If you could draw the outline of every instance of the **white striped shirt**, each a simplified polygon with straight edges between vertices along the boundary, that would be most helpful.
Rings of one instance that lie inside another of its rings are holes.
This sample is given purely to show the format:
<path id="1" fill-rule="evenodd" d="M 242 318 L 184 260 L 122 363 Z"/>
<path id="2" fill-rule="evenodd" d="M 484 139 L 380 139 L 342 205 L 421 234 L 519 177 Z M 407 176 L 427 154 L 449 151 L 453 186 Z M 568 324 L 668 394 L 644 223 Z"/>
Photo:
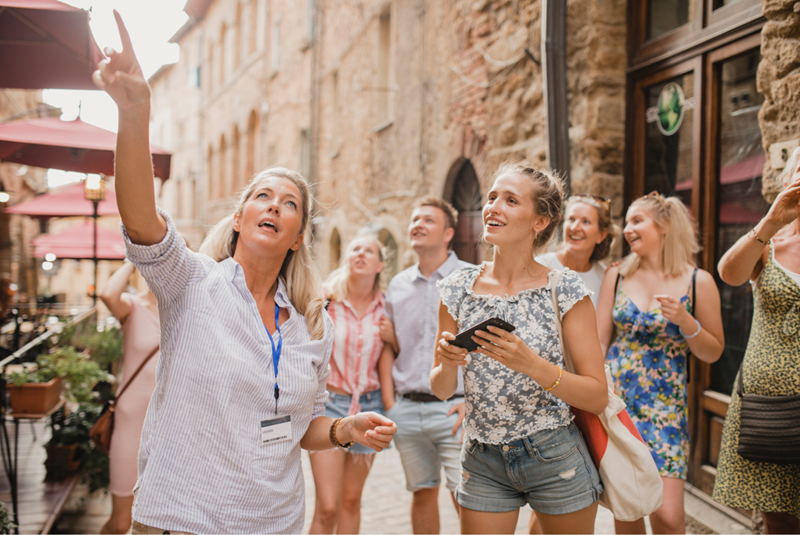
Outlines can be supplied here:
<path id="1" fill-rule="evenodd" d="M 333 323 L 325 313 L 325 335 L 322 340 L 311 340 L 304 317 L 298 314 L 288 299 L 284 282 L 280 280 L 275 302 L 290 311 L 290 318 L 280 327 L 283 343 L 278 374 L 280 393 L 277 412 L 291 415 L 293 440 L 269 445 L 261 445 L 260 421 L 276 416 L 275 385 L 271 344 L 240 265 L 231 258 L 218 263 L 206 256 L 190 251 L 175 230 L 169 214 L 159 209 L 168 224 L 168 234 L 161 243 L 150 246 L 133 245 L 122 226 L 129 259 L 139 268 L 158 301 L 161 326 L 161 356 L 158 363 L 157 384 L 146 414 L 139 455 L 139 473 L 133 520 L 160 529 L 198 533 L 301 533 L 304 516 L 304 485 L 300 457 L 300 441 L 313 418 L 323 415 L 333 336 Z"/>

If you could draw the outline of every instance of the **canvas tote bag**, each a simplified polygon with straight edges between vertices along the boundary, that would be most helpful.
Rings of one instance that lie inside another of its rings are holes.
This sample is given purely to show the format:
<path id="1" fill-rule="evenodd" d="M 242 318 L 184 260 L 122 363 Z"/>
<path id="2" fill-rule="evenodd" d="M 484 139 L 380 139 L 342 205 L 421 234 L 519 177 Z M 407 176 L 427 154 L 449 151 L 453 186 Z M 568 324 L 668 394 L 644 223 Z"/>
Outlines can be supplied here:
<path id="1" fill-rule="evenodd" d="M 608 404 L 600 416 L 573 407 L 574 420 L 584 437 L 605 489 L 598 502 L 611 511 L 617 521 L 633 521 L 644 517 L 661 507 L 663 500 L 663 484 L 655 462 L 629 415 L 624 402 L 614 392 L 610 369 L 605 365 L 605 373 L 608 391 Z M 555 271 L 550 282 L 558 332 L 567 371 L 574 373 L 574 366 L 564 344 L 560 312 L 557 300 L 557 287 L 563 272 Z"/>

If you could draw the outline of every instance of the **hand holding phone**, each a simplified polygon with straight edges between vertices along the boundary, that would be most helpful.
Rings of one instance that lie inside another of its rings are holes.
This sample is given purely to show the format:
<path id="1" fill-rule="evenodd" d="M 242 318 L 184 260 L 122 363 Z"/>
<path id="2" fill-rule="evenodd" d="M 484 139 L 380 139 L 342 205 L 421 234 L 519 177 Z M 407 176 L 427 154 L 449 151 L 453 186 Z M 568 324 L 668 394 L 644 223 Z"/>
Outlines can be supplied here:
<path id="1" fill-rule="evenodd" d="M 512 325 L 500 318 L 494 317 L 483 321 L 457 334 L 454 340 L 448 342 L 454 346 L 466 349 L 470 352 L 476 351 L 479 346 L 472 338 L 477 330 L 488 331 L 487 327 L 492 326 L 511 332 L 515 330 L 515 326 Z"/>

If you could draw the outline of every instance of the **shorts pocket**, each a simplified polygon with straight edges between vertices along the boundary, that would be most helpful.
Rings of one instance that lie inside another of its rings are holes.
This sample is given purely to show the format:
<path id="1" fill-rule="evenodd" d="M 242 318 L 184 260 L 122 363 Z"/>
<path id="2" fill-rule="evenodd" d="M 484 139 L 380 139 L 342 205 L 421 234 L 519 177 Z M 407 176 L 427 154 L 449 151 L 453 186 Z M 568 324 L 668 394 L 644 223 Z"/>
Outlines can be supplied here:
<path id="1" fill-rule="evenodd" d="M 563 461 L 578 452 L 578 445 L 567 427 L 561 427 L 557 432 L 553 434 L 541 443 L 536 445 L 534 449 L 535 455 L 538 460 L 547 463 L 553 463 Z"/>

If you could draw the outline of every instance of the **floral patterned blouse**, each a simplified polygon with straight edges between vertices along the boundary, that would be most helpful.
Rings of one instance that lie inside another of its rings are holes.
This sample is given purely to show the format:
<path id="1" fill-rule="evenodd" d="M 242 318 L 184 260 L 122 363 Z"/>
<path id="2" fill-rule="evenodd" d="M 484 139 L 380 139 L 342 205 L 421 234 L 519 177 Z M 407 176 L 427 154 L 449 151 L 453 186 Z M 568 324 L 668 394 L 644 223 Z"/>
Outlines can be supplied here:
<path id="1" fill-rule="evenodd" d="M 508 443 L 523 438 L 539 431 L 568 425 L 572 419 L 569 406 L 559 398 L 545 391 L 541 385 L 526 375 L 515 371 L 480 353 L 470 353 L 469 363 L 464 369 L 464 380 L 466 403 L 464 426 L 467 437 L 483 443 L 496 444 Z M 564 367 L 564 359 L 557 330 L 551 290 L 546 287 L 525 290 L 514 296 L 477 295 L 473 291 L 475 280 L 485 267 L 485 262 L 479 266 L 470 266 L 459 269 L 438 283 L 441 300 L 458 324 L 459 332 L 491 317 L 498 317 L 517 327 L 514 333 L 539 355 L 554 364 Z M 557 288 L 559 307 L 562 319 L 578 301 L 591 294 L 577 273 L 571 270 L 565 270 Z"/>

